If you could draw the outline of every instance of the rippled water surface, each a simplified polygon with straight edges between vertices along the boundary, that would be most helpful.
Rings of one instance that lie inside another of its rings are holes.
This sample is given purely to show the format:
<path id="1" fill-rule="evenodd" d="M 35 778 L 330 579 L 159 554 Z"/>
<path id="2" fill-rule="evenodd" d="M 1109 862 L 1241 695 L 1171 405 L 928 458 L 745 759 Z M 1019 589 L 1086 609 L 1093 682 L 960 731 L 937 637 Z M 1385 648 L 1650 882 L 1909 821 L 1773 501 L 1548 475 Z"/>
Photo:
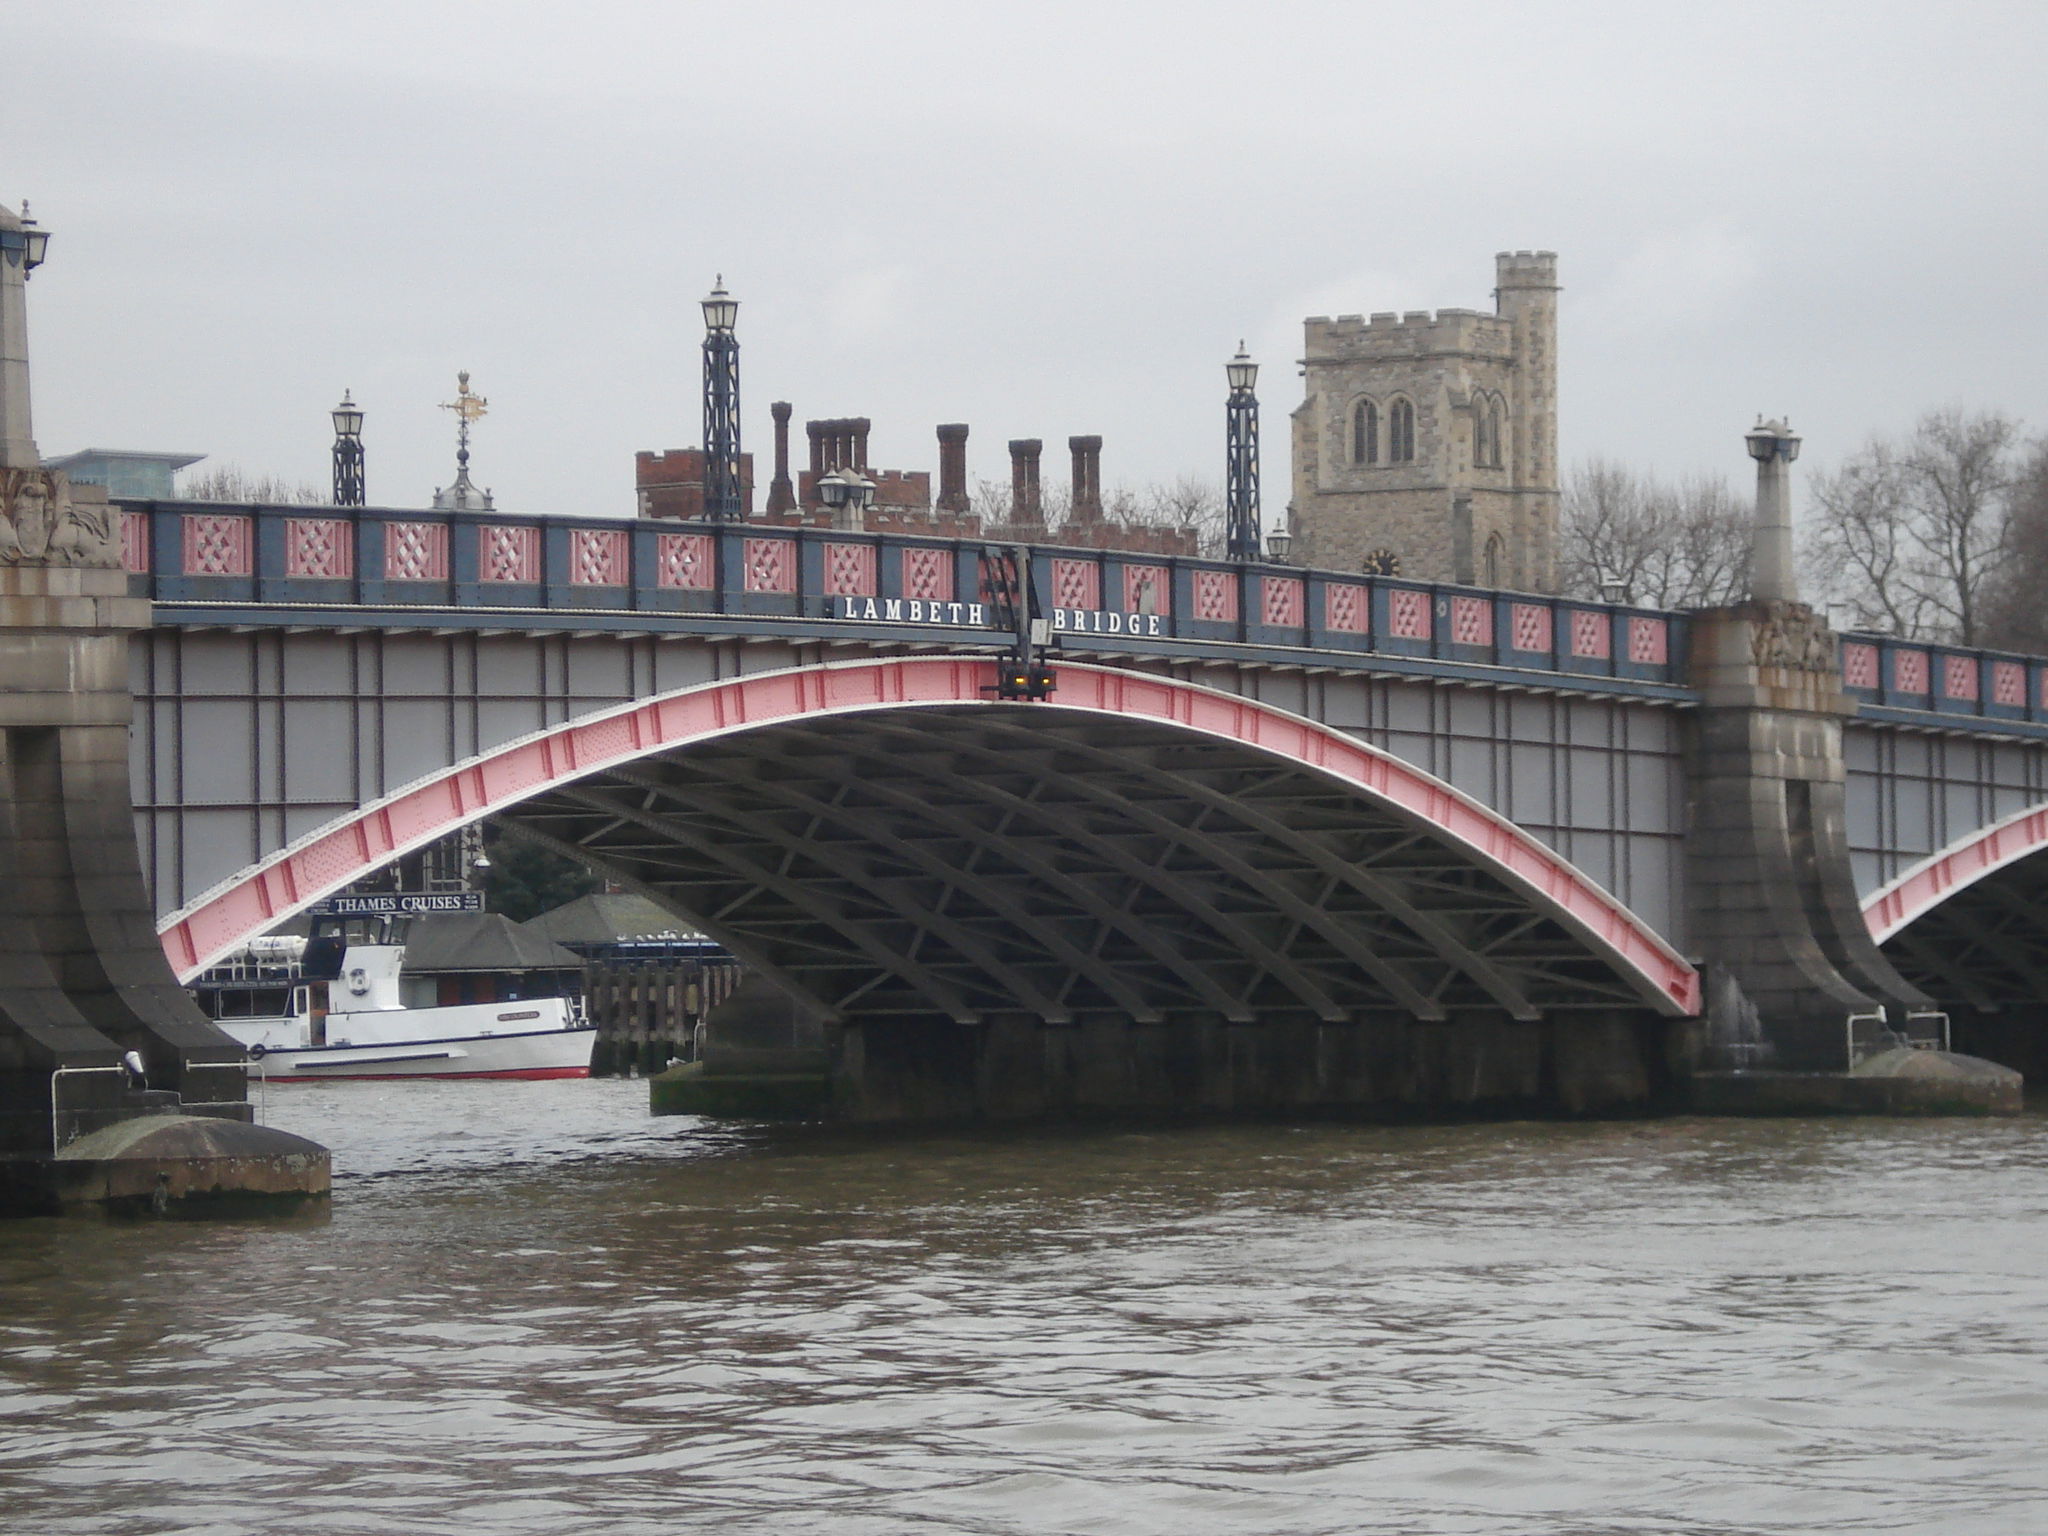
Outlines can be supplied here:
<path id="1" fill-rule="evenodd" d="M 839 1533 L 1487 1533 L 2044 1532 L 2048 1519 L 2048 1121 L 1665 1122 L 1436 1128 L 1252 1127 L 876 1139 L 649 1120 L 639 1082 L 272 1087 L 266 1118 L 335 1147 L 338 1181 L 330 1218 L 209 1223 L 24 1222 L 0 1228 L 0 1530 L 57 1533 Z"/>

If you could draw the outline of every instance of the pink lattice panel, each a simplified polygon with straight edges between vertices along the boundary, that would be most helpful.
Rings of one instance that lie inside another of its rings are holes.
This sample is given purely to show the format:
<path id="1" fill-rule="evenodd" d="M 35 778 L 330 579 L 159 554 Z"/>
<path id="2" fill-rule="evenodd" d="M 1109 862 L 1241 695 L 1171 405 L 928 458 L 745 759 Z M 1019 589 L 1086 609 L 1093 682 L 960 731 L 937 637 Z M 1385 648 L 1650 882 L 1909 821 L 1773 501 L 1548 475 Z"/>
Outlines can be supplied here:
<path id="1" fill-rule="evenodd" d="M 478 529 L 479 545 L 479 575 L 482 582 L 534 584 L 540 580 L 540 530 L 535 527 L 487 525 Z"/>
<path id="2" fill-rule="evenodd" d="M 1628 620 L 1628 657 L 1632 663 L 1644 665 L 1666 665 L 1669 659 L 1667 620 L 1640 616 L 1631 616 Z"/>
<path id="3" fill-rule="evenodd" d="M 186 514 L 183 520 L 183 574 L 190 576 L 246 576 L 250 573 L 253 536 L 252 518 L 244 515 L 218 514 Z"/>
<path id="4" fill-rule="evenodd" d="M 1845 642 L 1841 648 L 1841 653 L 1844 685 L 1851 688 L 1876 690 L 1879 686 L 1879 651 L 1875 645 L 1857 642 Z"/>
<path id="5" fill-rule="evenodd" d="M 287 518 L 286 523 L 286 572 L 288 577 L 346 579 L 353 575 L 352 525 L 345 519 Z"/>
<path id="6" fill-rule="evenodd" d="M 618 529 L 573 529 L 570 535 L 571 584 L 576 585 L 610 587 L 622 587 L 628 584 L 629 556 L 627 533 Z"/>
<path id="7" fill-rule="evenodd" d="M 1330 583 L 1325 588 L 1325 628 L 1334 633 L 1370 634 L 1370 608 L 1367 589 L 1362 585 L 1347 583 Z"/>
<path id="8" fill-rule="evenodd" d="M 1608 659 L 1611 654 L 1611 617 L 1603 612 L 1582 609 L 1571 611 L 1571 653 L 1574 657 L 1586 659 Z"/>
<path id="9" fill-rule="evenodd" d="M 1451 599 L 1451 638 L 1456 644 L 1479 646 L 1491 646 L 1493 642 L 1493 606 L 1489 600 L 1466 596 L 1456 596 Z"/>
<path id="10" fill-rule="evenodd" d="M 1518 652 L 1549 653 L 1554 649 L 1554 617 L 1551 609 L 1541 604 L 1516 603 L 1511 606 L 1511 647 Z"/>
<path id="11" fill-rule="evenodd" d="M 1204 621 L 1234 623 L 1239 615 L 1239 597 L 1238 580 L 1234 573 L 1214 570 L 1198 570 L 1193 573 L 1192 587 L 1194 618 Z"/>
<path id="12" fill-rule="evenodd" d="M 771 593 L 793 593 L 797 590 L 796 545 L 791 539 L 751 539 L 744 540 L 744 590 L 748 592 Z"/>
<path id="13" fill-rule="evenodd" d="M 714 565 L 712 538 L 708 535 L 663 533 L 657 536 L 656 565 L 657 586 L 666 589 L 709 591 L 714 587 Z"/>
<path id="14" fill-rule="evenodd" d="M 2024 664 L 1998 660 L 1992 664 L 1992 702 L 2000 706 L 2024 707 L 2026 693 Z"/>
<path id="15" fill-rule="evenodd" d="M 1974 701 L 1979 698 L 1980 673 L 1977 657 L 1950 655 L 1943 658 L 1943 696 L 1948 699 Z"/>
<path id="16" fill-rule="evenodd" d="M 1301 578 L 1262 576 L 1261 611 L 1263 624 L 1276 627 L 1299 627 L 1304 623 L 1305 583 Z"/>
<path id="17" fill-rule="evenodd" d="M 1893 687 L 1895 691 L 1916 694 L 1927 694 L 1929 690 L 1930 667 L 1928 652 L 1913 650 L 1900 650 L 1893 653 Z"/>
<path id="18" fill-rule="evenodd" d="M 1158 565 L 1126 565 L 1123 570 L 1124 606 L 1126 612 L 1165 615 L 1171 613 L 1171 578 L 1167 567 Z"/>
<path id="19" fill-rule="evenodd" d="M 150 520 L 148 514 L 124 510 L 122 516 L 122 549 L 124 570 L 132 573 L 145 574 L 150 571 Z"/>
<path id="20" fill-rule="evenodd" d="M 955 591 L 955 572 L 950 553 L 943 549 L 913 546 L 902 550 L 902 587 L 904 597 L 914 599 L 952 601 Z"/>
<path id="21" fill-rule="evenodd" d="M 385 579 L 397 581 L 423 580 L 442 581 L 448 578 L 448 526 L 440 523 L 402 523 L 387 523 L 385 533 Z"/>
<path id="22" fill-rule="evenodd" d="M 1052 584 L 1055 607 L 1097 611 L 1100 607 L 1100 567 L 1095 561 L 1057 558 L 1052 561 Z"/>
<path id="23" fill-rule="evenodd" d="M 877 551 L 873 545 L 826 543 L 823 552 L 823 574 L 826 595 L 834 596 L 876 596 Z"/>
<path id="24" fill-rule="evenodd" d="M 1424 640 L 1430 639 L 1433 631 L 1433 618 L 1428 593 L 1408 588 L 1394 588 L 1388 591 L 1388 634 L 1394 638 Z"/>

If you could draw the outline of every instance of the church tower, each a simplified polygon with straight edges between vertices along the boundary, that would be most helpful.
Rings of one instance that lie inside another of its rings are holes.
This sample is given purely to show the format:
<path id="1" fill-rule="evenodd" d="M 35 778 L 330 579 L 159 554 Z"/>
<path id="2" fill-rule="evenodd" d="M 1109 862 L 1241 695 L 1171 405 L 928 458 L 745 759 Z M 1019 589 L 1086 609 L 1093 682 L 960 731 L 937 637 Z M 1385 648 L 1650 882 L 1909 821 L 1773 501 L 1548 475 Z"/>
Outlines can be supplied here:
<path id="1" fill-rule="evenodd" d="M 1495 313 L 1464 309 L 1309 318 L 1305 323 L 1305 399 L 1293 416 L 1293 506 L 1300 559 L 1317 566 L 1539 592 L 1554 590 L 1558 509 L 1556 256 L 1522 250 L 1496 256 Z"/>

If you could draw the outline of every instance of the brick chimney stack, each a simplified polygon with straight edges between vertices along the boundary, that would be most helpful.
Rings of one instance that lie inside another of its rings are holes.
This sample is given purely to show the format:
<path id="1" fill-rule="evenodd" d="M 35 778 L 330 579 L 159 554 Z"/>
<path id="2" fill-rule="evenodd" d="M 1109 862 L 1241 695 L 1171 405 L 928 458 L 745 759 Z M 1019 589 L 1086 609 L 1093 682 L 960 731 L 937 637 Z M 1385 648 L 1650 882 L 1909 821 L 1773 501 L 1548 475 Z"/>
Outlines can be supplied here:
<path id="1" fill-rule="evenodd" d="M 1102 439 L 1099 435 L 1070 436 L 1069 445 L 1072 456 L 1072 481 L 1071 520 L 1078 523 L 1092 524 L 1101 522 L 1103 517 L 1099 474 Z"/>
<path id="2" fill-rule="evenodd" d="M 936 503 L 937 511 L 963 514 L 971 510 L 967 487 L 965 451 L 969 428 L 964 422 L 938 425 L 940 491 Z"/>
<path id="3" fill-rule="evenodd" d="M 774 474 L 768 494 L 765 511 L 770 515 L 790 511 L 795 506 L 795 495 L 789 473 L 789 426 L 792 414 L 792 405 L 784 400 L 771 403 L 771 412 L 774 423 Z"/>
<path id="4" fill-rule="evenodd" d="M 1021 525 L 1039 525 L 1044 521 L 1040 487 L 1040 460 L 1043 444 L 1039 439 L 1022 439 L 1009 441 L 1013 481 L 1012 522 Z"/>

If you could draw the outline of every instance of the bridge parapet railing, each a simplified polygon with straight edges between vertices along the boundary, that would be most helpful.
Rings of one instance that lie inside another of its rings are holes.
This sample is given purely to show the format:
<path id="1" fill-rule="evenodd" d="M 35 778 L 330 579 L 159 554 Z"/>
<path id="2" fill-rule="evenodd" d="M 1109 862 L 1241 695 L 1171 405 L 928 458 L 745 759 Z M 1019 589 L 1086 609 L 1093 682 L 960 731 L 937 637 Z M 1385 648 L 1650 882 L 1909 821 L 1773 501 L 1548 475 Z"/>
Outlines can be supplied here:
<path id="1" fill-rule="evenodd" d="M 1882 717 L 1900 711 L 1943 717 L 1951 724 L 1992 724 L 2003 721 L 2048 724 L 2048 658 L 1976 648 L 1951 646 L 1858 632 L 1841 637 L 1840 654 L 1844 691 L 1870 714 Z"/>
<path id="2" fill-rule="evenodd" d="M 972 644 L 968 631 L 991 629 L 992 613 L 979 579 L 983 540 L 822 528 L 403 509 L 122 501 L 130 589 L 159 603 L 386 609 L 579 610 L 600 627 L 654 615 L 717 614 L 910 629 Z M 1684 682 L 1686 618 L 1668 611 L 1271 564 L 1040 545 L 1031 553 L 1038 596 L 1069 649 L 1168 651 L 1176 641 L 1344 653 L 1674 685 Z"/>

